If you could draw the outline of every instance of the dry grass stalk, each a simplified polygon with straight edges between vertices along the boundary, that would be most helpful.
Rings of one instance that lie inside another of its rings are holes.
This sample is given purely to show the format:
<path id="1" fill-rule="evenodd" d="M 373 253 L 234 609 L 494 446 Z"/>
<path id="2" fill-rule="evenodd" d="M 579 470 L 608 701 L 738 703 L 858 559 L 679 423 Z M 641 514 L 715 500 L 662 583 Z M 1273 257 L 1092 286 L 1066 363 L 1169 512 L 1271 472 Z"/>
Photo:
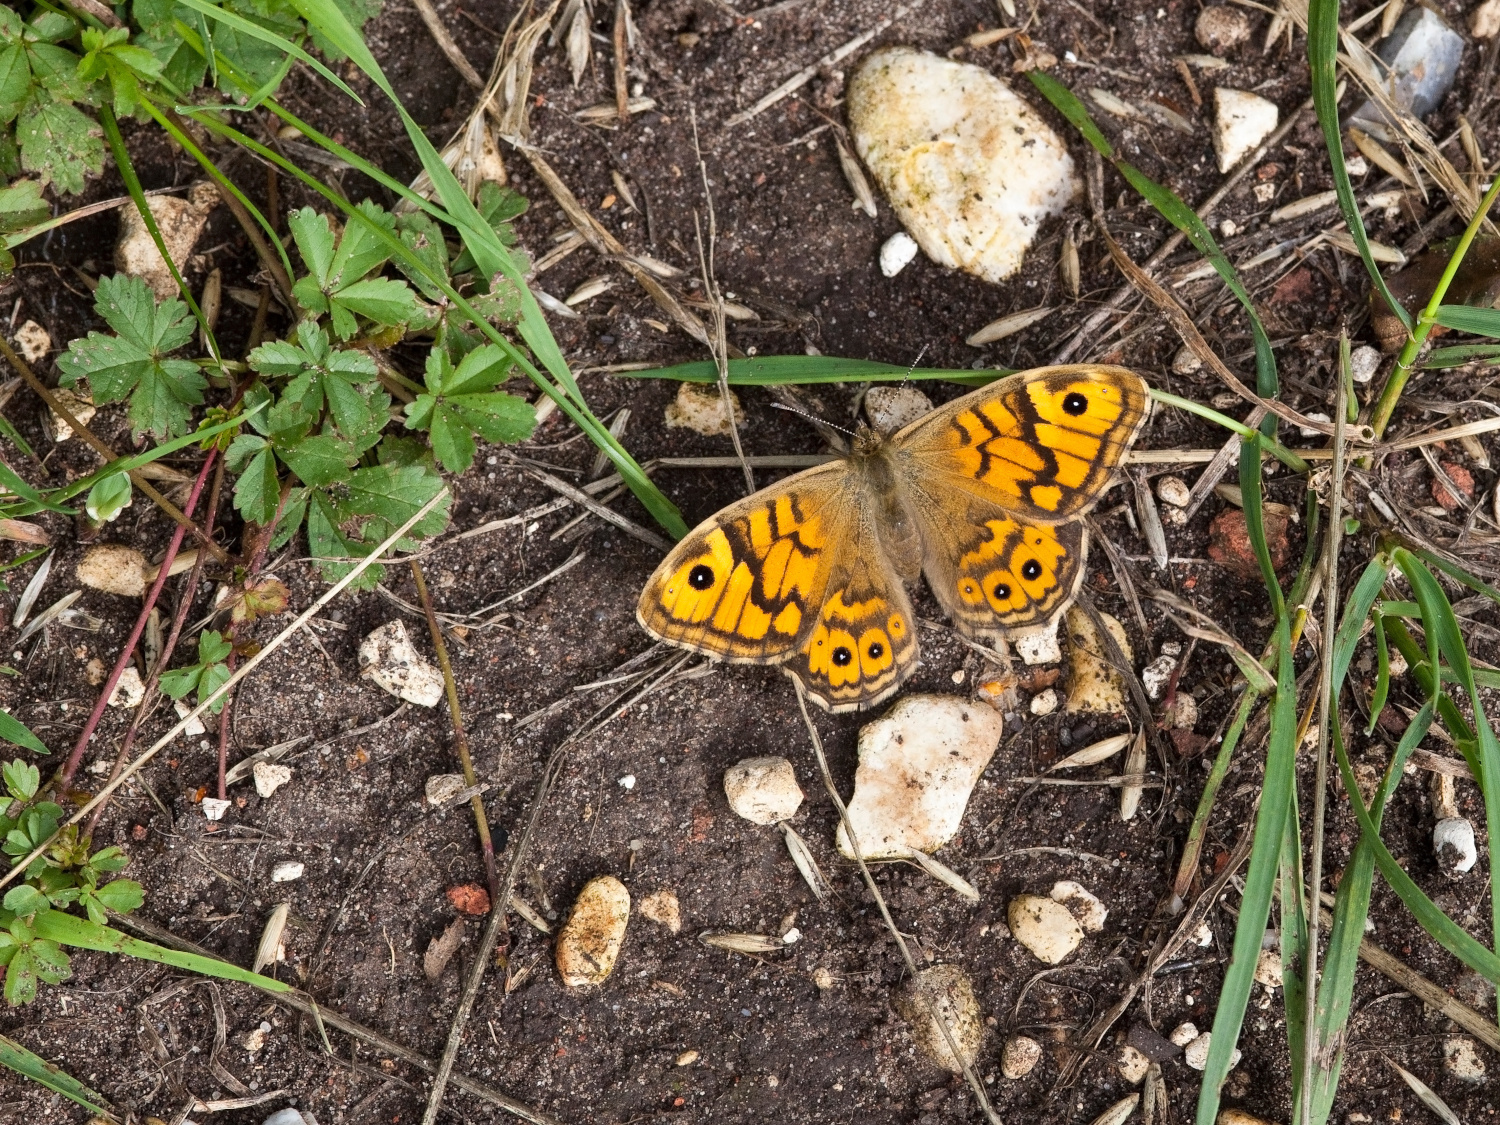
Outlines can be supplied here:
<path id="1" fill-rule="evenodd" d="M 783 833 L 787 848 L 795 865 L 819 902 L 826 901 L 830 891 L 828 882 L 806 842 L 790 825 L 783 821 L 779 825 Z"/>

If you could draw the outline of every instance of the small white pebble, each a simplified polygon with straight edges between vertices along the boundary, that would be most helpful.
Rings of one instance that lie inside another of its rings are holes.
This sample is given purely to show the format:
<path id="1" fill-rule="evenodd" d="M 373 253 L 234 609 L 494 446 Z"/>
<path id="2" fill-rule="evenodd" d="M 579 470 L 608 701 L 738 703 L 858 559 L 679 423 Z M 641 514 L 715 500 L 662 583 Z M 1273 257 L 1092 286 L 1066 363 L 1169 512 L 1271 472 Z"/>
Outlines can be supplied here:
<path id="1" fill-rule="evenodd" d="M 1308 412 L 1304 416 L 1311 421 L 1326 423 L 1332 423 L 1329 415 L 1323 412 Z M 1303 437 L 1314 438 L 1320 436 L 1320 431 L 1312 427 L 1298 426 L 1299 432 Z"/>
<path id="2" fill-rule="evenodd" d="M 689 1049 L 678 1055 L 676 1061 L 676 1065 L 680 1067 L 689 1066 L 698 1061 L 700 1054 L 697 1050 Z"/>
<path id="3" fill-rule="evenodd" d="M 1184 1022 L 1172 1031 L 1169 1037 L 1170 1041 L 1179 1047 L 1184 1047 L 1198 1037 L 1198 1030 L 1192 1022 Z"/>
<path id="4" fill-rule="evenodd" d="M 271 873 L 271 882 L 277 883 L 294 881 L 301 878 L 305 871 L 305 865 L 298 861 L 284 861 L 274 866 Z"/>
<path id="5" fill-rule="evenodd" d="M 1143 1081 L 1151 1065 L 1150 1059 L 1133 1046 L 1126 1044 L 1121 1050 L 1116 1064 L 1122 1077 L 1130 1084 L 1137 1085 Z"/>
<path id="6" fill-rule="evenodd" d="M 1350 366 L 1352 379 L 1359 384 L 1369 384 L 1381 365 L 1381 354 L 1376 348 L 1369 345 L 1362 345 L 1353 349 L 1350 356 Z"/>
<path id="7" fill-rule="evenodd" d="M 958 669 L 952 674 L 951 679 L 954 684 L 961 684 L 965 681 L 966 674 L 964 669 Z"/>
<path id="8" fill-rule="evenodd" d="M 773 1074 L 767 1076 L 766 1081 L 767 1086 L 771 1088 L 775 1088 L 779 1086 L 780 1082 L 779 1077 Z"/>
<path id="9" fill-rule="evenodd" d="M 637 780 L 634 774 L 622 776 L 618 781 L 619 785 L 628 791 L 634 789 Z"/>
<path id="10" fill-rule="evenodd" d="M 1486 1074 L 1486 1064 L 1478 1052 L 1474 1041 L 1466 1037 L 1447 1038 L 1443 1043 L 1443 1068 L 1452 1076 L 1464 1081 L 1476 1082 L 1484 1080 Z"/>
<path id="11" fill-rule="evenodd" d="M 1030 699 L 1030 712 L 1036 716 L 1043 716 L 1051 714 L 1058 708 L 1059 698 L 1057 691 L 1052 688 L 1047 688 Z"/>
<path id="12" fill-rule="evenodd" d="M 903 230 L 893 235 L 882 245 L 879 255 L 880 268 L 884 276 L 889 278 L 894 277 L 913 261 L 919 251 L 918 243 Z"/>
<path id="13" fill-rule="evenodd" d="M 1158 498 L 1165 503 L 1181 508 L 1187 506 L 1190 500 L 1191 492 L 1189 487 L 1181 477 L 1170 475 L 1158 479 L 1156 490 Z"/>
<path id="14" fill-rule="evenodd" d="M 201 803 L 201 807 L 206 819 L 210 821 L 219 821 L 230 806 L 230 801 L 204 797 Z"/>
<path id="15" fill-rule="evenodd" d="M 785 932 L 782 936 L 782 941 L 788 945 L 796 943 L 802 937 L 800 929 L 796 927 L 792 927 Z"/>

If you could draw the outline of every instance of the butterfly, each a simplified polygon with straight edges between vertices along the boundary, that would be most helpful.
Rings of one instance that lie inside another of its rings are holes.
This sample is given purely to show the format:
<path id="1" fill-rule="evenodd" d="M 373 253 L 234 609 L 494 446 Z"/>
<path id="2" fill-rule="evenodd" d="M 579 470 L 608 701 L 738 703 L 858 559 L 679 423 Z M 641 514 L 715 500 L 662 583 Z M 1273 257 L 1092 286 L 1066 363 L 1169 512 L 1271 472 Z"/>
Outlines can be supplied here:
<path id="1" fill-rule="evenodd" d="M 937 408 L 889 436 L 860 425 L 847 456 L 789 477 L 723 509 L 690 532 L 657 567 L 640 596 L 636 618 L 657 639 L 734 663 L 781 665 L 825 710 L 840 712 L 869 708 L 893 694 L 919 663 L 916 622 L 904 584 L 924 573 L 934 596 L 963 636 L 996 641 L 1009 631 L 1048 623 L 1071 604 L 1084 572 L 1088 534 L 1082 518 L 1109 487 L 1149 413 L 1149 388 L 1137 374 L 1117 366 L 1069 365 L 1020 372 Z"/>

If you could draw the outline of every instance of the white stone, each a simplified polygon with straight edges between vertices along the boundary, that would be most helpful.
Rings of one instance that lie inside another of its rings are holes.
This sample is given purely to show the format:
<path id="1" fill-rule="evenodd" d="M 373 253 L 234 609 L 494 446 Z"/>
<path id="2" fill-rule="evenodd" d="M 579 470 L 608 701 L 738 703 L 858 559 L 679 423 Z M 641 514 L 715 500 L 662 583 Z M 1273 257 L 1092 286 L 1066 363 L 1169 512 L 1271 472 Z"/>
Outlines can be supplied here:
<path id="1" fill-rule="evenodd" d="M 1066 708 L 1067 713 L 1126 714 L 1126 708 L 1122 675 L 1107 658 L 1106 648 L 1087 613 L 1075 605 L 1064 615 L 1069 643 L 1070 671 Z M 1106 626 L 1114 637 L 1127 660 L 1134 658 L 1122 625 L 1109 614 L 1101 614 Z"/>
<path id="2" fill-rule="evenodd" d="M 1201 948 L 1205 948 L 1213 944 L 1215 937 L 1213 929 L 1208 922 L 1204 921 L 1198 925 L 1191 936 L 1192 941 Z"/>
<path id="3" fill-rule="evenodd" d="M 637 779 L 635 775 L 631 774 L 627 774 L 618 779 L 618 784 L 627 791 L 633 790 L 637 783 Z"/>
<path id="4" fill-rule="evenodd" d="M 106 593 L 130 597 L 140 597 L 145 591 L 147 562 L 143 554 L 138 549 L 117 544 L 104 544 L 90 548 L 76 566 L 76 579 L 83 585 Z"/>
<path id="5" fill-rule="evenodd" d="M 293 770 L 284 764 L 257 761 L 252 768 L 252 774 L 257 794 L 263 798 L 269 798 L 283 785 L 290 782 Z"/>
<path id="6" fill-rule="evenodd" d="M 27 363 L 35 365 L 52 351 L 53 344 L 50 335 L 45 328 L 35 321 L 28 319 L 19 326 L 14 335 L 15 344 Z"/>
<path id="7" fill-rule="evenodd" d="M 52 390 L 54 399 L 72 414 L 81 425 L 88 426 L 97 412 L 90 396 L 66 387 L 59 387 Z M 64 442 L 75 435 L 71 424 L 49 406 L 46 418 L 45 427 L 54 442 Z"/>
<path id="8" fill-rule="evenodd" d="M 311 1119 L 294 1108 L 284 1108 L 273 1113 L 263 1121 L 261 1125 L 316 1125 Z"/>
<path id="9" fill-rule="evenodd" d="M 145 693 L 145 687 L 137 668 L 132 664 L 126 666 L 108 700 L 108 706 L 127 708 L 135 708 L 143 701 Z"/>
<path id="10" fill-rule="evenodd" d="M 1248 16 L 1236 7 L 1225 5 L 1211 5 L 1202 9 L 1197 18 L 1195 26 L 1195 35 L 1201 46 L 1217 55 L 1222 55 L 1250 38 L 1251 28 Z"/>
<path id="11" fill-rule="evenodd" d="M 1170 682 L 1172 674 L 1177 665 L 1177 658 L 1171 655 L 1163 654 L 1149 663 L 1141 672 L 1141 681 L 1148 698 L 1154 702 L 1162 699 Z"/>
<path id="12" fill-rule="evenodd" d="M 193 186 L 186 199 L 164 194 L 150 197 L 148 203 L 164 243 L 179 271 L 184 269 L 211 212 L 220 199 L 214 184 L 203 182 Z M 178 295 L 177 284 L 136 207 L 122 207 L 120 211 L 120 234 L 114 256 L 116 269 L 122 273 L 145 280 L 158 298 L 164 300 Z"/>
<path id="13" fill-rule="evenodd" d="M 1325 412 L 1306 412 L 1305 417 L 1309 420 L 1324 423 L 1331 423 L 1331 417 Z M 1313 427 L 1299 425 L 1298 430 L 1301 437 L 1315 438 L 1320 436 L 1321 431 Z"/>
<path id="14" fill-rule="evenodd" d="M 1258 957 L 1256 968 L 1254 974 L 1254 979 L 1268 989 L 1275 989 L 1282 986 L 1283 966 L 1281 955 L 1277 949 L 1262 949 Z"/>
<path id="15" fill-rule="evenodd" d="M 784 944 L 793 944 L 800 940 L 802 936 L 800 929 L 794 926 L 783 933 L 781 938 Z"/>
<path id="16" fill-rule="evenodd" d="M 182 731 L 183 736 L 189 738 L 197 737 L 205 733 L 206 729 L 200 717 L 194 717 L 188 720 Z M 176 700 L 173 706 L 179 720 L 188 718 L 193 709 L 183 700 Z"/>
<path id="17" fill-rule="evenodd" d="M 1440 866 L 1450 877 L 1463 874 L 1472 869 L 1477 861 L 1477 850 L 1474 830 L 1470 821 L 1462 816 L 1439 820 L 1433 830 L 1433 847 Z"/>
<path id="18" fill-rule="evenodd" d="M 935 965 L 920 972 L 897 993 L 894 1002 L 897 1012 L 912 1026 L 913 1036 L 922 1052 L 937 1065 L 955 1073 L 962 1072 L 962 1067 L 920 996 L 922 989 L 945 1023 L 966 1062 L 972 1064 L 981 1046 L 984 1030 L 984 1022 L 971 982 L 962 969 L 953 965 Z"/>
<path id="19" fill-rule="evenodd" d="M 1084 931 L 1067 907 L 1050 899 L 1023 893 L 1010 900 L 1007 914 L 1009 929 L 1016 940 L 1046 964 L 1058 964 L 1079 947 L 1084 937 Z"/>
<path id="20" fill-rule="evenodd" d="M 1007 1079 L 1014 1080 L 1024 1077 L 1034 1069 L 1042 1054 L 1041 1044 L 1034 1039 L 1024 1036 L 1014 1036 L 1006 1042 L 1002 1051 L 1001 1064 L 1002 1075 Z"/>
<path id="21" fill-rule="evenodd" d="M 1185 1022 L 1177 1026 L 1168 1037 L 1171 1042 L 1180 1047 L 1184 1047 L 1199 1036 L 1197 1026 L 1191 1022 Z"/>
<path id="22" fill-rule="evenodd" d="M 1276 129 L 1279 119 L 1279 109 L 1275 103 L 1255 94 L 1222 86 L 1215 88 L 1215 128 L 1214 143 L 1220 172 L 1227 173 Z"/>
<path id="23" fill-rule="evenodd" d="M 451 801 L 467 787 L 463 774 L 440 774 L 431 776 L 425 781 L 424 792 L 425 798 L 429 806 L 436 807 L 446 804 Z"/>
<path id="24" fill-rule="evenodd" d="M 887 278 L 896 277 L 915 257 L 920 249 L 916 241 L 903 230 L 891 236 L 882 246 L 879 253 L 879 263 L 881 271 Z"/>
<path id="25" fill-rule="evenodd" d="M 909 233 L 932 260 L 996 283 L 1016 273 L 1042 221 L 1061 213 L 1079 193 L 1081 185 L 1063 140 L 1007 84 L 984 69 L 901 46 L 872 52 L 847 84 L 848 114 L 855 147 Z"/>
<path id="26" fill-rule="evenodd" d="M 697 1062 L 700 1057 L 700 1053 L 696 1050 L 689 1049 L 678 1055 L 676 1061 L 676 1065 L 680 1067 L 690 1066 Z"/>
<path id="27" fill-rule="evenodd" d="M 434 707 L 444 696 L 444 685 L 441 672 L 418 652 L 408 637 L 403 620 L 397 618 L 371 632 L 361 643 L 358 654 L 361 675 L 394 696 L 424 707 Z"/>
<path id="28" fill-rule="evenodd" d="M 226 799 L 203 797 L 200 807 L 206 819 L 210 821 L 220 821 L 232 802 Z"/>
<path id="29" fill-rule="evenodd" d="M 676 894 L 668 889 L 653 893 L 640 901 L 639 913 L 644 917 L 666 927 L 673 935 L 681 931 L 681 918 L 680 905 Z"/>
<path id="30" fill-rule="evenodd" d="M 1359 384 L 1368 384 L 1376 374 L 1382 362 L 1382 356 L 1378 349 L 1369 345 L 1362 345 L 1353 349 L 1350 354 L 1350 367 L 1352 379 Z"/>
<path id="31" fill-rule="evenodd" d="M 1203 361 L 1192 348 L 1184 344 L 1175 354 L 1170 366 L 1174 373 L 1180 375 L 1189 375 L 1194 374 L 1201 370 L 1204 365 Z"/>
<path id="32" fill-rule="evenodd" d="M 1132 1085 L 1139 1085 L 1144 1079 L 1149 1070 L 1151 1063 L 1150 1059 L 1133 1046 L 1127 1044 L 1122 1047 L 1117 1060 L 1117 1068 L 1125 1081 Z"/>
<path id="33" fill-rule="evenodd" d="M 1053 713 L 1057 708 L 1060 702 L 1058 692 L 1053 688 L 1047 688 L 1031 698 L 1029 705 L 1030 713 L 1035 716 L 1044 716 Z"/>
<path id="34" fill-rule="evenodd" d="M 1165 716 L 1170 728 L 1190 731 L 1196 727 L 1199 716 L 1198 702 L 1192 694 L 1179 688 L 1175 694 Z"/>
<path id="35" fill-rule="evenodd" d="M 305 865 L 299 861 L 283 861 L 273 866 L 270 879 L 274 883 L 290 882 L 301 878 L 305 871 Z"/>
<path id="36" fill-rule="evenodd" d="M 1461 1080 L 1475 1082 L 1482 1081 L 1486 1075 L 1486 1065 L 1473 1040 L 1466 1037 L 1452 1037 L 1443 1041 L 1443 1067 L 1450 1075 Z"/>
<path id="37" fill-rule="evenodd" d="M 1066 907 L 1086 933 L 1098 933 L 1103 929 L 1108 912 L 1102 901 L 1076 881 L 1064 880 L 1055 883 L 1050 892 L 1050 899 Z"/>
<path id="38" fill-rule="evenodd" d="M 957 833 L 970 793 L 998 745 L 1005 719 L 989 706 L 955 696 L 915 695 L 904 698 L 884 716 L 860 729 L 854 795 L 847 808 L 864 858 L 900 858 L 914 849 L 930 854 L 940 849 Z M 837 846 L 845 857 L 854 857 L 843 824 L 837 830 Z"/>
<path id="39" fill-rule="evenodd" d="M 685 428 L 706 436 L 723 436 L 730 432 L 729 413 L 726 409 L 717 385 L 681 382 L 675 398 L 666 408 L 664 418 L 666 427 Z M 731 390 L 729 397 L 735 425 L 743 425 L 745 419 L 738 396 Z"/>
<path id="40" fill-rule="evenodd" d="M 1211 1044 L 1211 1032 L 1204 1032 L 1183 1046 L 1184 1062 L 1191 1068 L 1200 1071 L 1205 1069 Z M 1230 1068 L 1236 1067 L 1242 1056 L 1242 1052 L 1237 1047 L 1231 1051 Z"/>
<path id="41" fill-rule="evenodd" d="M 741 817 L 755 824 L 766 825 L 788 819 L 796 813 L 804 798 L 791 763 L 784 757 L 770 756 L 745 759 L 730 768 L 724 775 L 725 792 L 732 810 Z"/>
<path id="42" fill-rule="evenodd" d="M 1013 632 L 1009 637 L 1010 644 L 1026 666 L 1060 662 L 1062 658 L 1060 631 L 1062 616 L 1058 615 L 1045 625 Z"/>
<path id="43" fill-rule="evenodd" d="M 556 942 L 555 961 L 564 985 L 574 987 L 601 984 L 612 972 L 625 936 L 630 910 L 630 893 L 618 879 L 607 875 L 594 878 L 582 889 Z"/>
<path id="44" fill-rule="evenodd" d="M 1486 0 L 1472 11 L 1470 22 L 1470 30 L 1475 39 L 1483 40 L 1496 37 L 1500 32 L 1500 0 Z"/>
<path id="45" fill-rule="evenodd" d="M 864 406 L 865 412 L 873 427 L 885 434 L 893 434 L 905 426 L 924 416 L 932 410 L 931 400 L 919 389 L 911 385 L 885 386 L 872 386 L 865 395 Z"/>
<path id="46" fill-rule="evenodd" d="M 1165 503 L 1181 508 L 1187 506 L 1191 498 L 1191 489 L 1181 477 L 1169 475 L 1161 478 L 1157 481 L 1156 491 L 1158 498 Z"/>

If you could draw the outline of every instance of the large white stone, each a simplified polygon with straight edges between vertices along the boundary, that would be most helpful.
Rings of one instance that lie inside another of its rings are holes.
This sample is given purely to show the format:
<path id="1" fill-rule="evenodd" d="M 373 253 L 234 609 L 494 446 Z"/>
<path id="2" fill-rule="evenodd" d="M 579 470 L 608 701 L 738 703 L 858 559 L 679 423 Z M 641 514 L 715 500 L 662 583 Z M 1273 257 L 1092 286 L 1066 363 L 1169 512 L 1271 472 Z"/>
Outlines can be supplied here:
<path id="1" fill-rule="evenodd" d="M 443 698 L 444 684 L 441 672 L 418 652 L 409 638 L 402 620 L 398 618 L 371 632 L 361 643 L 358 654 L 361 674 L 391 694 L 423 707 L 433 707 Z"/>
<path id="2" fill-rule="evenodd" d="M 1070 674 L 1065 709 L 1067 713 L 1126 714 L 1123 676 L 1109 660 L 1107 647 L 1087 613 L 1075 605 L 1065 615 L 1070 661 Z M 1123 627 L 1116 619 L 1107 614 L 1100 614 L 1102 619 L 1127 659 L 1132 659 L 1133 655 Z"/>
<path id="3" fill-rule="evenodd" d="M 913 849 L 931 854 L 956 835 L 972 788 L 997 748 L 1004 727 L 1004 717 L 988 706 L 954 696 L 916 695 L 903 698 L 890 712 L 860 730 L 854 795 L 847 808 L 864 858 L 902 858 Z M 837 832 L 837 845 L 846 858 L 854 855 L 842 824 Z"/>
<path id="4" fill-rule="evenodd" d="M 1215 89 L 1215 130 L 1214 141 L 1220 171 L 1227 173 L 1276 129 L 1279 119 L 1279 108 L 1275 103 L 1255 94 L 1221 86 Z"/>
<path id="5" fill-rule="evenodd" d="M 982 68 L 901 46 L 872 52 L 848 85 L 848 115 L 855 146 L 908 232 L 932 260 L 996 283 L 1016 273 L 1042 221 L 1061 212 L 1080 191 L 1080 183 L 1064 143 L 1042 118 L 1001 80 Z"/>
<path id="6" fill-rule="evenodd" d="M 796 778 L 792 763 L 784 757 L 773 756 L 744 759 L 730 768 L 724 775 L 724 786 L 730 806 L 737 815 L 755 824 L 767 825 L 788 819 L 796 813 L 804 797 Z"/>
<path id="7" fill-rule="evenodd" d="M 601 984 L 612 972 L 626 933 L 630 909 L 630 893 L 618 879 L 607 875 L 594 878 L 581 891 L 569 917 L 558 937 L 555 950 L 555 961 L 564 985 L 576 987 Z"/>

